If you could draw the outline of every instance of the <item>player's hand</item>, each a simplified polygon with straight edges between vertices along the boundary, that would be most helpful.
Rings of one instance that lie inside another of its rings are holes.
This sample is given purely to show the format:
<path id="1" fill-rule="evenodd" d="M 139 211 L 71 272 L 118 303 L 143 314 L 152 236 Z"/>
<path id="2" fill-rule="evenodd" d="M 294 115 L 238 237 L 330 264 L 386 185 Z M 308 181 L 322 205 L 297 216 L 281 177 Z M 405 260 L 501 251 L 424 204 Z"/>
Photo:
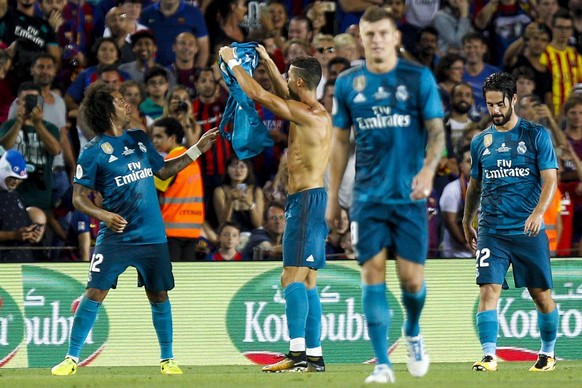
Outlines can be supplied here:
<path id="1" fill-rule="evenodd" d="M 539 234 L 541 227 L 543 223 L 543 215 L 541 215 L 531 214 L 526 220 L 524 228 L 524 233 L 529 236 L 533 237 Z"/>
<path id="2" fill-rule="evenodd" d="M 106 212 L 106 215 L 102 221 L 104 222 L 108 229 L 109 229 L 116 233 L 123 233 L 124 230 L 128 222 L 122 217 L 116 213 Z"/>
<path id="3" fill-rule="evenodd" d="M 202 154 L 203 153 L 207 151 L 207 150 L 211 148 L 212 144 L 214 144 L 217 138 L 219 132 L 218 131 L 218 127 L 214 127 L 205 133 L 201 137 L 196 144 L 196 145 Z"/>
<path id="4" fill-rule="evenodd" d="M 462 224 L 463 226 L 463 230 L 466 242 L 468 247 L 474 250 L 478 249 L 477 248 L 477 234 L 475 229 L 468 223 L 463 222 Z"/>
<path id="5" fill-rule="evenodd" d="M 222 61 L 227 62 L 232 59 L 236 59 L 234 53 L 234 49 L 228 46 L 223 46 L 223 47 L 219 49 L 219 56 L 224 60 Z"/>
<path id="6" fill-rule="evenodd" d="M 341 219 L 341 209 L 338 200 L 334 198 L 328 197 L 327 205 L 326 210 L 325 217 L 327 224 L 330 229 L 337 229 Z"/>
<path id="7" fill-rule="evenodd" d="M 259 58 L 262 60 L 266 60 L 270 59 L 270 57 L 267 51 L 263 45 L 259 44 L 258 46 L 257 44 L 256 50 L 259 55 Z"/>
<path id="8" fill-rule="evenodd" d="M 416 200 L 424 199 L 429 197 L 432 191 L 432 185 L 434 173 L 427 168 L 423 167 L 417 175 L 413 178 L 412 185 L 412 192 L 410 196 L 411 199 Z"/>

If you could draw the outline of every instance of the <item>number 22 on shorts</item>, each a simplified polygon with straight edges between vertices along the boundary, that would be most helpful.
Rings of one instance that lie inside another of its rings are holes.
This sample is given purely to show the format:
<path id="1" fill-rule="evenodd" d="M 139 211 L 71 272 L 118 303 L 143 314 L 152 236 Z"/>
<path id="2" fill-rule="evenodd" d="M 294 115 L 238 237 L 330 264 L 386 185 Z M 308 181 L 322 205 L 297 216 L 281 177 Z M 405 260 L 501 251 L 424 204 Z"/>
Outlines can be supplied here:
<path id="1" fill-rule="evenodd" d="M 490 258 L 490 252 L 489 248 L 483 248 L 481 249 L 476 251 L 476 267 L 478 268 L 482 268 L 490 266 L 488 265 L 490 264 L 486 261 Z"/>
<path id="2" fill-rule="evenodd" d="M 90 267 L 90 272 L 99 272 L 102 270 L 98 267 L 100 263 L 101 264 L 104 258 L 102 254 L 93 254 L 92 257 Z"/>

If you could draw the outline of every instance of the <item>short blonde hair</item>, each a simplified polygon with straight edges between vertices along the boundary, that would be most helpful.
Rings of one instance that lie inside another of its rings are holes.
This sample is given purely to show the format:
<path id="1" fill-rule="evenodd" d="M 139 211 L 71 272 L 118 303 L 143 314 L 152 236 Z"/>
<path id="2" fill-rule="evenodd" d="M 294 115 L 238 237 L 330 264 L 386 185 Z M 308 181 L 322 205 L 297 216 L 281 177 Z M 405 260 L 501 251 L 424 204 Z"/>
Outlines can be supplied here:
<path id="1" fill-rule="evenodd" d="M 357 44 L 356 40 L 353 35 L 346 33 L 342 33 L 335 36 L 334 39 L 335 48 L 338 50 L 357 46 Z"/>

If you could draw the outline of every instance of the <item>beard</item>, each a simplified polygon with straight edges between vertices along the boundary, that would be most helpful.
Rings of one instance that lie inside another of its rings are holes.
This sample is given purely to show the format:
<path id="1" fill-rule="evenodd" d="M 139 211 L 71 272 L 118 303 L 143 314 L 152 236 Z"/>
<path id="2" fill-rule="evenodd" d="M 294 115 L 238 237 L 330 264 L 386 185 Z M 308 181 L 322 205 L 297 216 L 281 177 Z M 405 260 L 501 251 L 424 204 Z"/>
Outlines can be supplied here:
<path id="1" fill-rule="evenodd" d="M 289 94 L 292 99 L 296 101 L 300 101 L 300 99 L 297 93 L 295 93 L 290 87 L 289 90 Z"/>
<path id="2" fill-rule="evenodd" d="M 492 119 L 493 123 L 497 126 L 504 126 L 510 119 L 513 113 L 513 107 L 510 106 L 510 107 L 505 115 L 493 116 Z M 497 120 L 501 120 L 502 121 L 497 121 Z"/>
<path id="3" fill-rule="evenodd" d="M 464 101 L 462 101 L 458 103 L 453 105 L 453 107 L 454 111 L 461 114 L 465 114 L 469 112 L 471 108 L 471 105 Z"/>

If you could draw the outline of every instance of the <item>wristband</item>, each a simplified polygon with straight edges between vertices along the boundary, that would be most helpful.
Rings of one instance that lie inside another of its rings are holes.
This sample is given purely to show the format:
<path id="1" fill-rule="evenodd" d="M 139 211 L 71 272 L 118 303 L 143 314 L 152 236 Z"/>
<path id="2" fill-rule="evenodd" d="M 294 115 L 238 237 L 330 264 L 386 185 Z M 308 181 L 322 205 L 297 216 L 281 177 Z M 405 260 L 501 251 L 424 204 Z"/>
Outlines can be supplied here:
<path id="1" fill-rule="evenodd" d="M 186 153 L 194 162 L 201 154 L 201 152 L 199 149 L 196 145 L 192 146 L 186 151 Z"/>
<path id="2" fill-rule="evenodd" d="M 227 61 L 227 63 L 228 67 L 232 70 L 235 66 L 240 66 L 239 61 L 235 59 L 231 59 Z"/>

